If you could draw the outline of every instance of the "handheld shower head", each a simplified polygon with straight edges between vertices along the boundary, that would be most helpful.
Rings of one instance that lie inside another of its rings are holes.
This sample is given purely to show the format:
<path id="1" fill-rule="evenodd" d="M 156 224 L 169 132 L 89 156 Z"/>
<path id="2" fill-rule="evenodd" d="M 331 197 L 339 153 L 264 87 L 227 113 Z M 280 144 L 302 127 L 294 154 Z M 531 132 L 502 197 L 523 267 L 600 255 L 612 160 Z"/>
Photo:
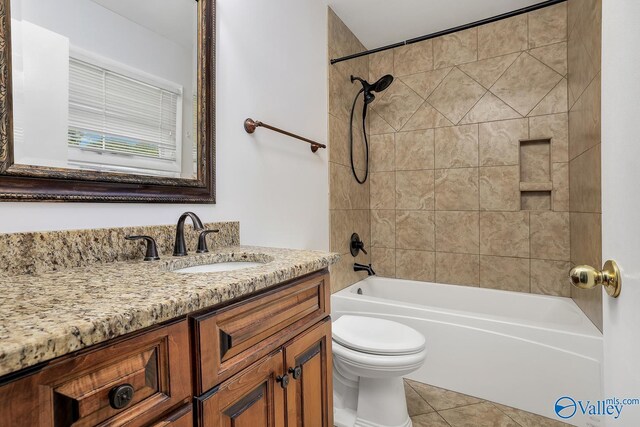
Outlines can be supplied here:
<path id="1" fill-rule="evenodd" d="M 351 82 L 359 81 L 362 84 L 364 95 L 365 104 L 369 104 L 375 100 L 375 96 L 373 92 L 381 92 L 387 89 L 392 83 L 394 79 L 393 75 L 387 74 L 379 79 L 379 80 L 372 84 L 363 79 L 359 77 L 351 76 Z"/>

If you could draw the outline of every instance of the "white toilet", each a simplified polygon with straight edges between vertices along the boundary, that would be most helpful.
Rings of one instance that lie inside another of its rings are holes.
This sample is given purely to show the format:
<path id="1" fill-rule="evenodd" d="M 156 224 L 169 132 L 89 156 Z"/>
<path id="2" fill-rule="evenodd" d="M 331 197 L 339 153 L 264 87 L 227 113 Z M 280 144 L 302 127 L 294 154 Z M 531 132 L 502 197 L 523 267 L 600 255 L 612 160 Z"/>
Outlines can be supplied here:
<path id="1" fill-rule="evenodd" d="M 334 424 L 338 427 L 408 427 L 412 426 L 407 409 L 402 377 L 421 367 L 426 357 L 425 339 L 423 335 L 408 326 L 388 320 L 360 316 L 344 315 L 333 323 L 333 372 L 334 394 Z"/>

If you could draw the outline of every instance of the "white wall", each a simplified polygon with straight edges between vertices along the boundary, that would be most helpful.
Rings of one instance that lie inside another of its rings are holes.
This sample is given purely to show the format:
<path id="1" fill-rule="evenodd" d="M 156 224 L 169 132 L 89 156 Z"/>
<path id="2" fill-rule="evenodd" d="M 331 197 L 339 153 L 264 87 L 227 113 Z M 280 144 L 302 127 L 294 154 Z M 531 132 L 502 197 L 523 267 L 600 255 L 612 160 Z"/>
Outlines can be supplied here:
<path id="1" fill-rule="evenodd" d="M 205 221 L 237 220 L 241 222 L 241 243 L 296 248 L 328 249 L 328 174 L 326 149 L 314 155 L 305 144 L 260 128 L 253 136 L 245 133 L 242 125 L 245 118 L 249 117 L 282 127 L 320 141 L 327 141 L 327 126 L 326 3 L 320 0 L 218 0 L 217 126 L 217 205 L 185 205 L 0 203 L 0 232 L 67 229 L 174 223 L 181 212 L 192 209 Z"/>
<path id="2" fill-rule="evenodd" d="M 640 41 L 640 3 L 636 0 L 603 0 L 602 119 L 602 160 L 603 260 L 613 259 L 620 265 L 623 278 L 621 294 L 617 299 L 603 296 L 604 342 L 604 378 L 606 398 L 640 398 L 640 372 L 638 365 L 640 358 L 640 341 L 637 336 L 640 322 L 640 226 L 637 215 L 640 208 L 640 170 L 637 163 L 640 158 L 640 146 L 637 141 L 640 130 L 640 103 L 640 87 L 638 83 L 640 64 L 640 53 L 637 48 Z M 618 426 L 640 426 L 640 406 L 628 406 L 623 409 L 621 417 L 617 420 L 607 419 L 607 425 Z"/>

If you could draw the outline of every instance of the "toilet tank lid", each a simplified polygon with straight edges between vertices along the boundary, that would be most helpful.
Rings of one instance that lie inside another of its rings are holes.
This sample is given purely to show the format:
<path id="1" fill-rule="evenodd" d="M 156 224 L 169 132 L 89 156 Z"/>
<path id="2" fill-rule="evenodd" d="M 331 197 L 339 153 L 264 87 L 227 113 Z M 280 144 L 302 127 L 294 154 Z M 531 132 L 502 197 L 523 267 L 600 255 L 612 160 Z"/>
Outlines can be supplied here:
<path id="1" fill-rule="evenodd" d="M 425 339 L 423 335 L 412 328 L 400 323 L 383 319 L 360 316 L 344 315 L 332 323 L 332 335 L 334 340 L 341 345 L 364 353 L 382 355 L 405 355 L 418 353 L 425 348 Z"/>

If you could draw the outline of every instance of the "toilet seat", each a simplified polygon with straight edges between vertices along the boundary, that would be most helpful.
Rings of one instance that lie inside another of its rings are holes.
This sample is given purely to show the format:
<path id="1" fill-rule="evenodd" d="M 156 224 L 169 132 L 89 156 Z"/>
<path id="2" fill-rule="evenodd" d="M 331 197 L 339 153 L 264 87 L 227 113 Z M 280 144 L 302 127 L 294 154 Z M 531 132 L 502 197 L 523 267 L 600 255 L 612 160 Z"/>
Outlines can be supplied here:
<path id="1" fill-rule="evenodd" d="M 423 335 L 411 328 L 402 324 L 384 319 L 349 315 L 344 315 L 332 323 L 332 330 L 333 341 L 341 346 L 360 353 L 389 357 L 394 356 L 416 355 L 424 351 L 426 343 Z"/>

